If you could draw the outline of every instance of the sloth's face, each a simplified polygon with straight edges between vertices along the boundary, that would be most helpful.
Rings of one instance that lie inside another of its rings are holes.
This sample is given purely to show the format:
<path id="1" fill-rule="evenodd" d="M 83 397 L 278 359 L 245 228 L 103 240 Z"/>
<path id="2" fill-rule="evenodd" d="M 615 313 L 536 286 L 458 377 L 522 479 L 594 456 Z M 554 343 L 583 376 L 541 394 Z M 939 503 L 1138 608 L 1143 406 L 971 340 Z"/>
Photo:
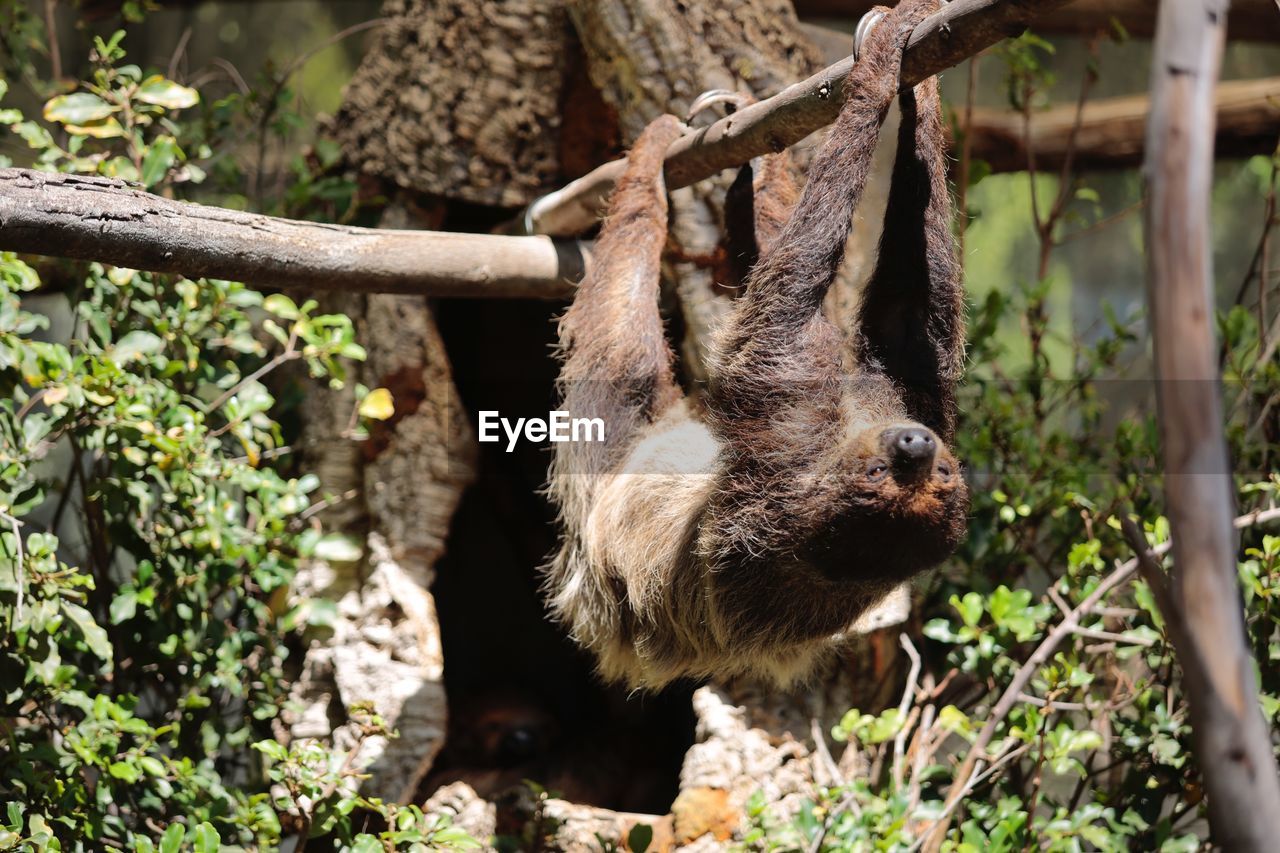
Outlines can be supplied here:
<path id="1" fill-rule="evenodd" d="M 854 480 L 850 485 L 874 504 L 883 504 L 887 510 L 910 515 L 929 514 L 938 511 L 957 490 L 964 491 L 964 486 L 957 463 L 950 451 L 930 429 L 910 422 L 887 425 L 880 425 L 861 431 L 853 443 L 853 464 L 847 469 Z"/>
<path id="2" fill-rule="evenodd" d="M 882 578 L 897 581 L 934 567 L 953 552 L 964 532 L 968 507 L 968 494 L 959 466 L 951 452 L 932 431 L 919 424 L 893 422 L 859 429 L 839 451 L 835 465 L 840 474 L 827 482 L 837 488 L 831 494 L 823 530 L 813 541 L 809 559 L 827 576 L 854 579 Z"/>

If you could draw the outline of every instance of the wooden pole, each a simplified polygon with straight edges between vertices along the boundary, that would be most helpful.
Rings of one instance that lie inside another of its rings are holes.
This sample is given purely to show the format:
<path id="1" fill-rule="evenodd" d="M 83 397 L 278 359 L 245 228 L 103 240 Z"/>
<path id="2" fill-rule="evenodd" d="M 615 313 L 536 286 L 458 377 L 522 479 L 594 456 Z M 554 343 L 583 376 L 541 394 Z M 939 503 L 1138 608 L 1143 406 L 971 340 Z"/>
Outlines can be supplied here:
<path id="1" fill-rule="evenodd" d="M 1173 539 L 1173 603 L 1186 630 L 1173 635 L 1183 674 L 1198 763 L 1204 777 L 1214 846 L 1230 850 L 1274 850 L 1280 842 L 1280 788 L 1269 729 L 1259 710 L 1251 656 L 1245 640 L 1243 609 L 1236 568 L 1237 546 L 1232 524 L 1235 492 L 1224 434 L 1215 336 L 1210 211 L 1215 111 L 1214 94 L 1225 36 L 1226 0 L 1163 0 L 1158 13 L 1146 151 L 1148 300 L 1157 378 L 1157 398 L 1163 448 L 1166 506 Z"/>
<path id="2" fill-rule="evenodd" d="M 437 297 L 502 298 L 567 298 L 589 264 L 589 244 L 544 238 L 361 228 L 290 220 L 170 200 L 138 190 L 120 180 L 0 168 L 0 250 L 95 261 L 142 270 L 245 281 L 260 286 L 289 287 L 376 293 L 414 293 Z"/>
<path id="3" fill-rule="evenodd" d="M 1157 0 L 1072 0 L 1059 8 L 1047 10 L 1039 15 L 1030 23 L 1037 34 L 1087 35 L 1111 29 L 1113 20 L 1132 36 L 1142 38 L 1150 37 L 1155 31 Z M 1258 41 L 1280 41 L 1280 14 L 1274 0 L 1234 0 L 1227 21 L 1227 36 L 1233 40 Z M 838 19 L 853 21 L 877 4 L 876 0 L 794 0 L 797 12 L 801 17 Z"/>

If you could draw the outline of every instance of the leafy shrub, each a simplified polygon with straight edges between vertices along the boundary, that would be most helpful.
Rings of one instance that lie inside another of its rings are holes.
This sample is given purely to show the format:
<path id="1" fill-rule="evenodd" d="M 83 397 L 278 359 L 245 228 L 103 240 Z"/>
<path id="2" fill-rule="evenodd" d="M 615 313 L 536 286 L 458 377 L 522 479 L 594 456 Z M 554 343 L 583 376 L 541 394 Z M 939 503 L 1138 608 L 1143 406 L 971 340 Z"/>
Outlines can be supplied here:
<path id="1" fill-rule="evenodd" d="M 287 700 L 286 663 L 295 632 L 324 611 L 289 605 L 288 589 L 296 567 L 323 540 L 311 514 L 324 500 L 315 475 L 291 476 L 272 466 L 289 454 L 276 398 L 263 380 L 290 361 L 304 365 L 311 379 L 341 385 L 346 361 L 363 359 L 350 319 L 228 281 L 184 279 L 89 263 L 69 293 L 71 330 L 50 336 L 50 317 L 30 307 L 37 299 L 52 305 L 35 270 L 11 253 L 0 253 L 0 686 L 0 800 L 0 850 L 127 849 L 142 851 L 276 849 L 286 835 L 324 836 L 336 847 L 360 851 L 471 846 L 475 843 L 440 819 L 354 793 L 352 755 L 314 742 L 281 743 L 271 728 Z M 0 122 L 29 145 L 42 168 L 119 177 L 159 190 L 205 178 L 179 141 L 186 135 L 177 113 L 198 103 L 197 92 L 128 64 L 119 35 L 94 44 L 95 72 L 79 90 L 49 99 L 42 114 L 59 132 L 12 109 L 0 109 Z M 369 709 L 355 722 L 357 738 L 391 734 Z"/>

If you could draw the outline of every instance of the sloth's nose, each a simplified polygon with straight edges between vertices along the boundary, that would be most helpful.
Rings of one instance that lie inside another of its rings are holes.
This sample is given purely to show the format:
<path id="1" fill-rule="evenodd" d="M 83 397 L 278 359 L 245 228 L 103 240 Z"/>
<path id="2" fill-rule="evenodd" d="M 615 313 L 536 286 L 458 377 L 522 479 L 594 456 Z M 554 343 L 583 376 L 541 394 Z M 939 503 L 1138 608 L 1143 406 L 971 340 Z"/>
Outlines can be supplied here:
<path id="1" fill-rule="evenodd" d="M 884 435 L 884 443 L 887 451 L 893 459 L 895 468 L 911 471 L 926 470 L 930 468 L 937 450 L 937 441 L 930 431 L 921 427 L 906 427 L 886 431 Z"/>

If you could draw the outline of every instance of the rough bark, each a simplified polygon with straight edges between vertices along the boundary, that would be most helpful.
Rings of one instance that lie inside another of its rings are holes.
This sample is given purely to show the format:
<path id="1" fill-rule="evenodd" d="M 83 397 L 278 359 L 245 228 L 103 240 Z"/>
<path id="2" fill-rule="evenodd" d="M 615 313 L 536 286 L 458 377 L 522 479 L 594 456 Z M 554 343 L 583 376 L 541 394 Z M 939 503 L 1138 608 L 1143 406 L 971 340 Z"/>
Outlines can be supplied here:
<path id="1" fill-rule="evenodd" d="M 1157 403 L 1164 463 L 1166 508 L 1173 541 L 1172 603 L 1181 628 L 1172 635 L 1186 684 L 1196 754 L 1205 782 L 1214 845 L 1229 850 L 1270 850 L 1280 836 L 1280 787 L 1269 728 L 1260 714 L 1251 653 L 1246 642 L 1232 518 L 1235 489 L 1224 436 L 1214 318 L 1210 205 L 1213 161 L 1214 91 L 1220 66 L 1226 10 L 1226 0 L 1167 1 L 1161 4 L 1155 45 L 1145 171 L 1148 192 L 1147 219 L 1148 295 L 1157 381 Z"/>
<path id="2" fill-rule="evenodd" d="M 584 272 L 587 256 L 584 244 L 535 238 L 364 228 L 289 220 L 170 200 L 146 193 L 120 180 L 0 168 L 0 249 L 96 261 L 137 269 L 245 281 L 264 287 L 295 287 L 353 292 L 412 293 L 435 296 L 564 298 Z"/>
<path id="3" fill-rule="evenodd" d="M 403 188 L 455 199 L 510 207 L 526 203 L 558 176 L 560 101 L 569 53 L 566 47 L 568 29 L 562 0 L 504 0 L 500 3 L 469 0 L 389 0 L 381 11 L 388 21 L 347 89 L 344 104 L 330 125 L 330 135 L 342 144 L 346 157 L 362 171 L 394 181 Z"/>
<path id="4" fill-rule="evenodd" d="M 309 468 L 321 477 L 323 491 L 346 498 L 323 514 L 326 530 L 343 531 L 365 546 L 359 560 L 337 564 L 316 561 L 300 573 L 298 594 L 303 600 L 321 598 L 337 603 L 332 636 L 314 638 L 306 655 L 296 697 L 305 709 L 294 729 L 295 736 L 327 736 L 344 721 L 347 708 L 369 700 L 400 737 L 365 741 L 358 766 L 371 775 L 364 792 L 403 803 L 411 798 L 443 744 L 447 715 L 439 626 L 430 589 L 436 560 L 443 553 L 452 515 L 475 470 L 475 446 L 468 419 L 457 400 L 448 360 L 430 308 L 423 296 L 380 295 L 327 295 L 324 307 L 357 318 L 358 335 L 369 355 L 352 380 L 391 390 L 395 408 L 391 418 L 374 426 L 367 441 L 356 444 L 346 434 L 355 402 L 350 387 L 313 393 L 304 403 L 304 438 Z M 410 225 L 400 207 L 392 207 L 385 218 L 388 225 Z"/>

